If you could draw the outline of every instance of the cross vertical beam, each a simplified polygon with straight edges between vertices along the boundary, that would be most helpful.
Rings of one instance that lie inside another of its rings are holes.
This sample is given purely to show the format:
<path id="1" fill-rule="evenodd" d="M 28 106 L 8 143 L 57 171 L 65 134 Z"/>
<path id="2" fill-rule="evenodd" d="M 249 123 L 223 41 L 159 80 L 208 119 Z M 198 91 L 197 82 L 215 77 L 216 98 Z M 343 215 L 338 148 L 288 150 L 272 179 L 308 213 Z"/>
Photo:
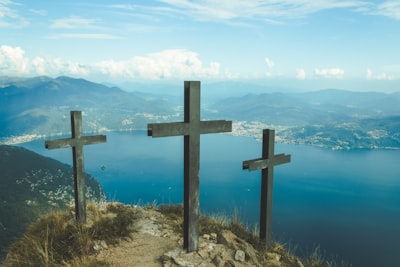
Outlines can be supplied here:
<path id="1" fill-rule="evenodd" d="M 184 81 L 184 121 L 180 122 L 166 123 L 148 124 L 148 136 L 156 137 L 177 136 L 184 135 L 184 248 L 190 252 L 198 250 L 199 227 L 199 192 L 200 176 L 199 172 L 200 152 L 200 134 L 228 132 L 232 132 L 232 122 L 223 120 L 211 121 L 200 121 L 200 81 Z"/>
<path id="2" fill-rule="evenodd" d="M 188 134 L 184 136 L 184 248 L 186 248 L 190 251 L 195 251 L 198 249 L 199 223 L 199 208 L 200 204 L 199 200 L 200 168 L 199 164 L 200 160 L 200 83 L 185 83 L 184 86 L 184 104 L 184 122 L 189 124 L 190 126 Z"/>
<path id="3" fill-rule="evenodd" d="M 86 208 L 85 191 L 84 162 L 84 158 L 83 145 L 103 143 L 106 142 L 106 135 L 88 136 L 82 136 L 82 116 L 81 111 L 70 111 L 71 119 L 71 133 L 72 138 L 61 139 L 55 140 L 49 140 L 45 141 L 45 147 L 48 149 L 52 149 L 72 147 L 73 157 L 74 186 L 75 208 L 76 220 L 82 224 L 86 223 Z"/>
<path id="4" fill-rule="evenodd" d="M 261 240 L 264 240 L 267 248 L 272 244 L 272 211 L 273 189 L 273 166 L 291 162 L 291 156 L 282 154 L 274 155 L 274 146 L 275 130 L 263 129 L 263 137 L 262 158 L 255 159 L 251 160 L 243 161 L 243 169 L 247 169 L 250 171 L 261 169 L 261 187 L 260 210 L 260 229 L 259 236 Z"/>

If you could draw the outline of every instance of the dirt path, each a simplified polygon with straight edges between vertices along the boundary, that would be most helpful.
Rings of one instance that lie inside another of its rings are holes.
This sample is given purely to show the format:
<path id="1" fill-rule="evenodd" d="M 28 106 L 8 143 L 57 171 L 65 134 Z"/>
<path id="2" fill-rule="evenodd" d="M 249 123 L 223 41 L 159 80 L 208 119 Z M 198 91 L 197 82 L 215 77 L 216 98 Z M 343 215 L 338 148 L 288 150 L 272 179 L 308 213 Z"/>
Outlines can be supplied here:
<path id="1" fill-rule="evenodd" d="M 297 258 L 288 254 L 284 251 L 283 247 L 278 246 L 272 251 L 260 257 L 260 252 L 254 249 L 254 247 L 228 230 L 222 230 L 217 233 L 213 233 L 205 234 L 199 237 L 199 244 L 198 251 L 188 253 L 183 248 L 182 234 L 177 234 L 173 229 L 182 223 L 181 222 L 167 219 L 164 215 L 157 211 L 152 209 L 144 209 L 140 207 L 135 207 L 138 217 L 134 220 L 133 231 L 130 237 L 124 239 L 114 246 L 103 246 L 96 256 L 98 260 L 105 262 L 114 267 L 127 267 L 136 266 L 141 267 L 180 266 L 184 267 L 205 266 L 259 267 L 264 266 L 289 267 L 304 267 L 301 261 Z"/>
<path id="2" fill-rule="evenodd" d="M 131 234 L 130 238 L 123 240 L 116 246 L 110 246 L 106 249 L 102 250 L 97 256 L 98 259 L 107 263 L 113 266 L 123 267 L 128 266 L 142 266 L 157 267 L 162 266 L 162 262 L 160 259 L 165 253 L 179 246 L 180 237 L 175 234 L 172 229 L 172 226 L 159 222 L 164 222 L 168 221 L 162 218 L 163 215 L 155 211 L 147 211 L 143 212 L 134 225 L 135 232 Z"/>
<path id="3" fill-rule="evenodd" d="M 112 266 L 120 267 L 123 266 L 143 266 L 156 267 L 162 266 L 162 262 L 160 260 L 161 256 L 168 251 L 176 247 L 177 243 L 168 238 L 153 236 L 149 234 L 136 233 L 132 235 L 132 241 L 123 241 L 116 247 L 112 247 L 102 252 L 97 258 L 108 263 Z"/>

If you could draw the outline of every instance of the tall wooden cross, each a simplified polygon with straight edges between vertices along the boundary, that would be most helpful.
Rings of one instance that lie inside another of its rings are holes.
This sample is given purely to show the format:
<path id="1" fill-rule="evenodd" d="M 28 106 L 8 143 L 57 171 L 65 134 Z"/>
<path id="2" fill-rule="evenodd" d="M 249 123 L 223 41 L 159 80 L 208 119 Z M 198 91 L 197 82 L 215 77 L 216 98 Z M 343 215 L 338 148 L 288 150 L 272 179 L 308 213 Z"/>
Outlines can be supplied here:
<path id="1" fill-rule="evenodd" d="M 272 205 L 273 183 L 273 168 L 274 166 L 290 162 L 292 156 L 283 154 L 274 155 L 274 146 L 275 130 L 263 129 L 263 138 L 262 157 L 257 159 L 243 161 L 243 169 L 247 169 L 250 171 L 262 169 L 261 178 L 261 190 L 260 213 L 260 231 L 259 236 L 262 241 L 263 239 L 268 249 L 272 242 Z"/>
<path id="2" fill-rule="evenodd" d="M 211 121 L 200 121 L 200 81 L 184 81 L 184 122 L 148 124 L 148 136 L 156 137 L 177 136 L 184 135 L 184 247 L 190 252 L 197 251 L 198 247 L 199 227 L 199 173 L 200 149 L 200 134 L 204 134 L 226 132 L 232 132 L 232 122 L 223 120 Z"/>
<path id="3" fill-rule="evenodd" d="M 82 136 L 82 116 L 81 111 L 70 111 L 71 119 L 71 126 L 72 138 L 61 139 L 55 140 L 49 140 L 45 141 L 45 147 L 48 149 L 52 149 L 72 147 L 73 155 L 74 184 L 75 208 L 76 220 L 81 223 L 86 223 L 86 212 L 85 189 L 84 164 L 84 159 L 83 146 L 85 145 L 102 143 L 106 142 L 106 135 L 86 136 Z"/>

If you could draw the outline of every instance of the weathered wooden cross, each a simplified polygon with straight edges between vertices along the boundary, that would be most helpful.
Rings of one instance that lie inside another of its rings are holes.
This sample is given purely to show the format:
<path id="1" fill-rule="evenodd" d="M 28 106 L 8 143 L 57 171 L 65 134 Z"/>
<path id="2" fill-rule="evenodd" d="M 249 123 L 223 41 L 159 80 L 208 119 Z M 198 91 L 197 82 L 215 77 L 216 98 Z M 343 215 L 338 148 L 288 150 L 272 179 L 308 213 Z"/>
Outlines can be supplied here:
<path id="1" fill-rule="evenodd" d="M 184 122 L 148 124 L 148 136 L 156 137 L 177 136 L 184 135 L 184 247 L 190 252 L 197 251 L 198 247 L 199 229 L 199 172 L 200 150 L 200 134 L 204 134 L 226 132 L 232 132 L 232 122 L 223 120 L 211 121 L 200 121 L 200 81 L 184 81 Z"/>
<path id="2" fill-rule="evenodd" d="M 267 248 L 271 245 L 272 241 L 272 204 L 273 182 L 273 166 L 291 162 L 290 161 L 292 156 L 283 154 L 274 155 L 274 146 L 275 130 L 263 129 L 263 137 L 262 158 L 255 159 L 251 160 L 243 161 L 243 169 L 247 169 L 250 171 L 262 169 L 261 179 L 262 177 L 261 188 L 260 215 L 260 231 L 259 236 L 261 240 L 264 240 Z"/>
<path id="3" fill-rule="evenodd" d="M 72 138 L 61 139 L 55 140 L 49 140 L 45 141 L 45 147 L 48 149 L 54 149 L 61 148 L 72 147 L 73 155 L 74 184 L 75 208 L 76 216 L 76 220 L 81 223 L 86 223 L 86 212 L 85 189 L 84 164 L 84 159 L 83 146 L 85 145 L 102 143 L 106 142 L 106 135 L 86 136 L 82 136 L 82 116 L 81 111 L 70 111 L 71 119 L 71 126 Z"/>

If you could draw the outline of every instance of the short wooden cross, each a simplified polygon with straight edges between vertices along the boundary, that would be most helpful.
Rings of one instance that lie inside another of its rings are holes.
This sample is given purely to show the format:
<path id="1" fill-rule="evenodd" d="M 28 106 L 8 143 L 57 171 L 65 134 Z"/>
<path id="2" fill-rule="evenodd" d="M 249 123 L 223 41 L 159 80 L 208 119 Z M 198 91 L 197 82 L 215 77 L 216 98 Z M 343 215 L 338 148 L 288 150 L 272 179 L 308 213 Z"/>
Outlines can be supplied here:
<path id="1" fill-rule="evenodd" d="M 55 140 L 49 140 L 45 141 L 45 147 L 48 149 L 52 149 L 72 147 L 73 155 L 74 184 L 75 208 L 76 216 L 76 220 L 81 223 L 86 223 L 86 212 L 85 189 L 84 164 L 84 159 L 83 146 L 85 145 L 102 143 L 106 142 L 106 135 L 86 136 L 82 136 L 82 116 L 81 111 L 70 111 L 71 119 L 71 126 L 72 138 L 61 139 Z"/>
<path id="2" fill-rule="evenodd" d="M 197 251 L 198 247 L 199 229 L 199 173 L 200 149 L 200 134 L 228 132 L 232 132 L 232 122 L 223 120 L 213 121 L 200 121 L 200 81 L 184 81 L 184 122 L 148 124 L 148 136 L 156 137 L 177 136 L 184 135 L 184 247 L 190 252 Z"/>
<path id="3" fill-rule="evenodd" d="M 264 240 L 267 248 L 271 245 L 272 241 L 272 204 L 273 182 L 273 168 L 274 166 L 290 162 L 292 156 L 283 154 L 274 155 L 274 146 L 275 130 L 263 129 L 263 137 L 262 158 L 255 159 L 251 160 L 243 161 L 243 169 L 247 169 L 250 171 L 262 169 L 261 179 L 262 177 L 261 188 L 260 215 L 260 231 L 259 236 L 261 240 Z"/>

